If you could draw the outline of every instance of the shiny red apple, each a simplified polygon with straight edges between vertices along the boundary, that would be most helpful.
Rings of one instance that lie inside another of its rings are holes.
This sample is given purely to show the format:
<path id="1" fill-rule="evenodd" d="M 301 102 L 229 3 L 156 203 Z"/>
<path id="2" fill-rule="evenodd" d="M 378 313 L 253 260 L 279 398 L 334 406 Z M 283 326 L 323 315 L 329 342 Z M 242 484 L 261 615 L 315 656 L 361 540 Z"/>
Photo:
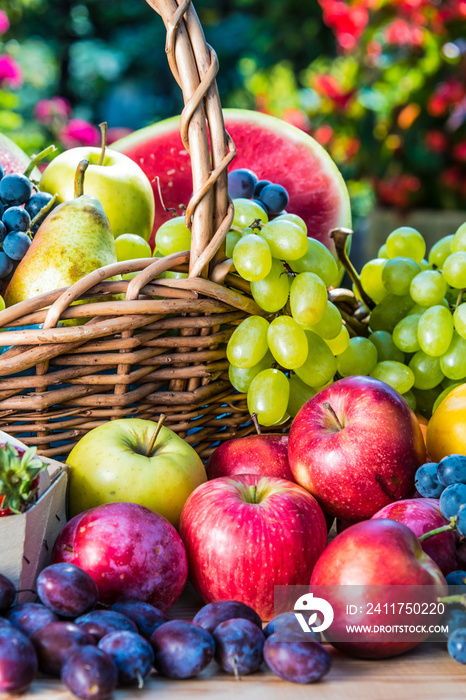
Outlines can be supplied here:
<path id="1" fill-rule="evenodd" d="M 369 377 L 356 376 L 341 379 L 312 397 L 300 410 L 291 427 L 289 442 L 289 461 L 296 482 L 311 492 L 317 499 L 325 512 L 338 518 L 354 522 L 369 518 L 387 504 L 411 496 L 414 491 L 414 476 L 417 469 L 425 460 L 425 447 L 420 426 L 413 412 L 400 394 L 383 382 Z"/>
<path id="2" fill-rule="evenodd" d="M 208 479 L 241 474 L 255 474 L 261 476 L 270 476 L 295 481 L 289 465 L 288 456 L 288 435 L 270 434 L 256 434 L 226 441 L 217 448 L 209 458 L 206 464 L 206 471 Z"/>
<path id="3" fill-rule="evenodd" d="M 402 523 L 386 519 L 372 519 L 352 525 L 345 530 L 332 541 L 320 557 L 314 568 L 311 580 L 311 589 L 314 595 L 323 597 L 332 605 L 334 616 L 333 623 L 325 633 L 326 638 L 337 648 L 351 655 L 366 658 L 384 658 L 401 654 L 416 646 L 430 635 L 421 631 L 406 632 L 393 630 L 393 626 L 410 626 L 438 624 L 437 598 L 447 593 L 447 586 L 441 571 L 435 562 L 424 552 L 418 539 L 411 529 Z M 348 630 L 348 626 L 366 625 L 372 627 L 363 631 Z M 391 627 L 390 633 L 372 629 L 376 626 Z M 423 614 L 425 604 L 428 611 L 434 606 L 433 614 Z"/>
<path id="4" fill-rule="evenodd" d="M 238 475 L 233 477 L 218 478 L 201 485 L 190 495 L 183 509 L 180 522 L 180 532 L 188 554 L 190 579 L 206 603 L 222 600 L 235 600 L 243 602 L 254 608 L 263 619 L 271 619 L 274 611 L 274 585 L 308 585 L 314 565 L 327 543 L 327 532 L 325 518 L 316 500 L 305 490 L 296 484 L 282 479 L 252 475 Z"/>
<path id="5" fill-rule="evenodd" d="M 180 596 L 187 579 L 187 560 L 184 545 L 175 528 L 162 516 L 142 506 L 132 503 L 121 502 L 102 505 L 77 516 L 70 522 L 66 533 L 58 538 L 53 550 L 52 562 L 66 561 L 82 568 L 92 576 L 98 588 L 100 602 L 109 605 L 120 601 L 135 600 L 149 603 L 164 611 L 170 608 Z"/>
<path id="6" fill-rule="evenodd" d="M 448 520 L 441 514 L 438 499 L 426 498 L 415 498 L 400 501 L 387 505 L 375 514 L 371 519 L 391 519 L 405 524 L 419 537 L 425 533 L 448 524 Z M 456 536 L 453 530 L 433 536 L 422 543 L 422 548 L 437 564 L 445 576 L 452 571 L 457 570 Z"/>

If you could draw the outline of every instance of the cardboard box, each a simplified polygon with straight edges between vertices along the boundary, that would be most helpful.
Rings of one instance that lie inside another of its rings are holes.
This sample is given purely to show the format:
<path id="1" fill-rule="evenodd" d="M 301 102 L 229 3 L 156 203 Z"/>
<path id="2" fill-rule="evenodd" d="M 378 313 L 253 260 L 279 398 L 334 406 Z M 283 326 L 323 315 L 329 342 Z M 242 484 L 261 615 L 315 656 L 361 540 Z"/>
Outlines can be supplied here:
<path id="1" fill-rule="evenodd" d="M 48 464 L 47 470 L 40 474 L 39 489 L 39 496 L 36 504 L 23 514 L 0 517 L 0 572 L 12 580 L 19 590 L 34 589 L 36 579 L 39 572 L 50 563 L 52 547 L 59 532 L 66 523 L 66 493 L 68 474 L 68 468 L 59 462 L 42 456 L 41 460 Z M 26 449 L 25 445 L 15 438 L 0 430 L 0 444 L 8 443 Z M 37 598 L 34 593 L 24 591 L 19 597 L 19 602 L 33 601 Z"/>

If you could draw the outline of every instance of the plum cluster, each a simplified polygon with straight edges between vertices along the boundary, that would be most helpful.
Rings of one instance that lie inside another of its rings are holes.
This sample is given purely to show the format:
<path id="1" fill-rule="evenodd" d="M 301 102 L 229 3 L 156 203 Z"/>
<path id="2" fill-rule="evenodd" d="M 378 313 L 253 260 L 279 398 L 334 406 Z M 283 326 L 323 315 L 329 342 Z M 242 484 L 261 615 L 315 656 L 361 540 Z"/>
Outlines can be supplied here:
<path id="1" fill-rule="evenodd" d="M 192 622 L 177 619 L 169 621 L 165 614 L 150 604 L 134 601 L 115 603 L 109 608 L 99 607 L 97 588 L 91 576 L 81 568 L 69 563 L 58 563 L 44 568 L 37 580 L 37 592 L 40 602 L 15 604 L 16 588 L 9 579 L 0 574 L 0 691 L 13 694 L 23 692 L 31 685 L 38 671 L 60 679 L 72 693 L 83 700 L 103 700 L 111 696 L 117 686 L 142 686 L 154 668 L 159 675 L 173 679 L 184 679 L 197 676 L 214 658 L 223 670 L 238 677 L 258 671 L 264 659 L 275 674 L 291 682 L 306 683 L 317 681 L 331 669 L 331 655 L 316 638 L 302 631 L 294 613 L 285 613 L 273 619 L 263 631 L 260 616 L 248 605 L 235 601 L 222 601 L 206 605 L 197 613 Z"/>

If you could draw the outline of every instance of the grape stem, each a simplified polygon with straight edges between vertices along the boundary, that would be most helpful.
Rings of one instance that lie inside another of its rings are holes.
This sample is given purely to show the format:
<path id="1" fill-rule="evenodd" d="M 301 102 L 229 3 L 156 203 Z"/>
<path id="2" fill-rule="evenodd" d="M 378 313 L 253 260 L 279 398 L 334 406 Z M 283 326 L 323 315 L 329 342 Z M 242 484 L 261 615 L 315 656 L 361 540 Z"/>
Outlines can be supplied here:
<path id="1" fill-rule="evenodd" d="M 165 212 L 171 212 L 174 218 L 178 215 L 177 209 L 173 207 L 168 209 L 165 205 L 162 195 L 160 181 L 160 177 L 157 175 L 152 181 L 152 182 L 156 181 L 157 183 L 158 193 L 161 204 Z"/>
<path id="2" fill-rule="evenodd" d="M 77 167 L 74 182 L 74 195 L 75 199 L 76 199 L 84 194 L 84 176 L 87 169 L 89 165 L 89 161 L 85 160 L 81 160 Z"/>
<path id="3" fill-rule="evenodd" d="M 419 542 L 423 542 L 432 537 L 438 534 L 456 529 L 456 517 L 454 517 L 449 524 L 435 529 L 423 534 L 419 538 Z"/>
<path id="4" fill-rule="evenodd" d="M 466 607 L 466 595 L 456 594 L 458 595 L 454 595 L 442 597 L 437 598 L 437 602 L 448 603 L 446 604 L 453 603 L 458 603 Z"/>
<path id="5" fill-rule="evenodd" d="M 455 306 L 455 309 L 459 307 L 462 301 L 462 297 L 465 291 L 465 289 L 464 288 L 459 290 Z"/>
<path id="6" fill-rule="evenodd" d="M 336 252 L 338 257 L 357 289 L 363 301 L 370 310 L 374 309 L 376 305 L 375 303 L 364 290 L 358 273 L 349 259 L 346 249 L 346 243 L 348 236 L 353 235 L 353 231 L 346 228 L 336 228 L 330 231 L 330 237 L 334 240 Z"/>
<path id="7" fill-rule="evenodd" d="M 36 155 L 32 157 L 29 164 L 23 174 L 27 177 L 29 177 L 34 169 L 38 163 L 48 156 L 55 152 L 58 149 L 52 144 L 40 152 Z"/>
<path id="8" fill-rule="evenodd" d="M 104 163 L 105 155 L 107 144 L 107 122 L 101 122 L 99 126 L 101 133 L 101 151 L 98 163 L 99 166 L 102 166 Z"/>
<path id="9" fill-rule="evenodd" d="M 148 457 L 152 456 L 152 451 L 154 447 L 157 438 L 159 434 L 164 422 L 166 417 L 165 414 L 160 414 L 158 422 L 154 431 L 152 435 L 146 455 Z"/>
<path id="10" fill-rule="evenodd" d="M 58 194 L 56 192 L 53 197 L 49 201 L 36 215 L 31 221 L 30 228 L 32 228 L 41 218 L 45 217 L 55 204 L 58 198 Z"/>
<path id="11" fill-rule="evenodd" d="M 258 413 L 252 413 L 251 416 L 251 418 L 255 428 L 258 435 L 261 435 L 261 429 L 258 421 L 257 414 Z"/>
<path id="12" fill-rule="evenodd" d="M 329 402 L 323 402 L 323 407 L 330 413 L 337 425 L 340 431 L 344 429 L 344 427 L 340 421 L 335 411 Z"/>

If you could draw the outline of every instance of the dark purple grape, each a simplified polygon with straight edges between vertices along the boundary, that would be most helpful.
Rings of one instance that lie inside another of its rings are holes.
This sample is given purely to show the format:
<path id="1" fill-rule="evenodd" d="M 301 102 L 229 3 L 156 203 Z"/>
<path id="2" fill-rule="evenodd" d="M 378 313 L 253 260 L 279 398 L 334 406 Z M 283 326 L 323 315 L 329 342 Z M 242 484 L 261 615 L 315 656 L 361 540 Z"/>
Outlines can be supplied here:
<path id="1" fill-rule="evenodd" d="M 116 631 L 127 631 L 138 632 L 137 627 L 135 623 L 124 615 L 112 610 L 95 610 L 75 619 L 75 623 L 84 629 L 94 637 L 97 643 L 102 637 L 111 632 Z"/>
<path id="2" fill-rule="evenodd" d="M 118 676 L 116 668 L 110 657 L 101 650 L 92 646 L 88 646 L 75 650 L 63 666 L 61 674 L 61 679 L 65 686 L 75 695 L 83 700 L 104 700 L 111 696 L 117 685 Z"/>
<path id="3" fill-rule="evenodd" d="M 31 222 L 30 214 L 22 207 L 14 206 L 6 209 L 2 217 L 2 221 L 8 232 L 18 230 L 26 232 L 28 230 Z"/>
<path id="4" fill-rule="evenodd" d="M 11 624 L 6 618 L 0 617 L 0 629 L 7 628 L 17 629 L 18 628 L 14 628 Z"/>
<path id="5" fill-rule="evenodd" d="M 2 627 L 0 630 L 0 692 L 15 694 L 23 692 L 31 685 L 37 673 L 38 665 L 36 654 L 33 646 L 28 638 L 13 627 Z"/>
<path id="6" fill-rule="evenodd" d="M 415 477 L 415 485 L 417 490 L 423 497 L 430 498 L 439 498 L 445 488 L 445 486 L 439 481 L 438 474 L 438 465 L 435 463 L 427 463 L 420 466 L 416 472 Z"/>
<path id="7" fill-rule="evenodd" d="M 259 199 L 253 199 L 253 203 L 254 202 L 258 205 L 263 209 L 264 213 L 268 214 L 267 208 L 265 206 Z"/>
<path id="8" fill-rule="evenodd" d="M 20 260 L 23 258 L 30 246 L 31 240 L 25 232 L 21 231 L 14 231 L 9 233 L 8 233 L 3 242 L 3 251 L 13 260 Z"/>
<path id="9" fill-rule="evenodd" d="M 0 574 L 0 615 L 3 615 L 12 605 L 15 599 L 16 595 L 16 588 L 12 582 L 12 581 L 2 574 Z"/>
<path id="10" fill-rule="evenodd" d="M 252 198 L 255 186 L 258 181 L 256 174 L 252 170 L 242 168 L 231 171 L 228 175 L 228 189 L 229 195 L 232 199 L 239 198 Z"/>
<path id="11" fill-rule="evenodd" d="M 126 631 L 119 631 L 110 633 L 101 639 L 97 647 L 108 654 L 117 668 L 119 684 L 126 685 L 137 684 L 140 689 L 144 686 L 143 680 L 151 673 L 154 662 L 154 653 L 152 648 L 148 641 L 138 634 Z"/>
<path id="12" fill-rule="evenodd" d="M 7 231 L 5 225 L 1 220 L 0 223 L 0 243 L 2 243 L 7 233 Z"/>
<path id="13" fill-rule="evenodd" d="M 320 641 L 316 633 L 311 630 L 310 632 L 305 632 L 301 627 L 294 612 L 287 612 L 279 615 L 272 619 L 267 625 L 264 630 L 265 637 L 268 637 L 274 634 L 280 635 L 280 638 L 288 640 L 293 639 L 308 641 Z"/>
<path id="14" fill-rule="evenodd" d="M 265 640 L 264 651 L 264 659 L 272 671 L 279 677 L 292 682 L 303 684 L 318 681 L 330 670 L 332 663 L 332 657 L 320 642 L 309 642 L 297 640 L 289 641 L 282 640 L 279 635 L 273 634 Z"/>
<path id="15" fill-rule="evenodd" d="M 27 636 L 29 637 L 42 627 L 51 622 L 55 622 L 59 619 L 57 615 L 43 605 L 36 603 L 23 603 L 12 607 L 7 613 L 6 616 L 13 626 L 17 628 Z"/>
<path id="16" fill-rule="evenodd" d="M 77 566 L 67 563 L 57 563 L 49 566 L 42 570 L 37 579 L 37 592 L 41 602 L 54 612 L 64 617 L 74 618 L 82 615 L 93 609 L 98 601 L 98 591 L 95 582 L 87 572 Z"/>
<path id="17" fill-rule="evenodd" d="M 173 620 L 158 627 L 151 636 L 150 642 L 154 651 L 154 666 L 161 675 L 174 679 L 186 679 L 197 675 L 207 666 L 214 656 L 215 646 L 213 638 L 209 632 L 195 624 L 182 620 Z"/>
<path id="18" fill-rule="evenodd" d="M 438 481 L 445 486 L 457 483 L 461 483 L 466 484 L 466 456 L 457 454 L 452 454 L 443 458 L 438 465 Z"/>
<path id="19" fill-rule="evenodd" d="M 0 279 L 3 279 L 7 277 L 13 269 L 14 265 L 13 261 L 2 251 L 0 251 Z"/>
<path id="20" fill-rule="evenodd" d="M 267 180 L 259 180 L 256 184 L 254 188 L 253 197 L 257 200 L 259 197 L 260 193 L 263 189 L 266 186 L 272 184 L 271 181 Z"/>
<path id="21" fill-rule="evenodd" d="M 23 204 L 27 202 L 31 196 L 32 192 L 32 186 L 30 180 L 24 175 L 17 173 L 11 173 L 4 176 L 0 181 L 0 199 L 8 206 L 14 206 Z"/>
<path id="22" fill-rule="evenodd" d="M 262 622 L 260 617 L 253 608 L 244 603 L 237 601 L 216 601 L 205 606 L 193 617 L 193 622 L 212 633 L 220 623 L 230 619 L 239 618 L 247 619 L 254 623 L 262 630 Z"/>
<path id="23" fill-rule="evenodd" d="M 457 629 L 462 629 L 466 628 L 466 610 L 463 608 L 448 608 L 442 620 L 443 625 L 449 630 L 445 633 L 448 639 Z"/>
<path id="24" fill-rule="evenodd" d="M 50 675 L 59 677 L 63 665 L 72 652 L 79 647 L 91 645 L 95 644 L 93 636 L 72 622 L 62 621 L 50 623 L 39 629 L 32 635 L 31 640 L 35 648 L 37 654 L 40 670 L 45 673 Z"/>
<path id="25" fill-rule="evenodd" d="M 455 571 L 451 572 L 446 576 L 446 580 L 449 585 L 465 585 L 466 581 L 466 571 L 460 570 Z"/>
<path id="26" fill-rule="evenodd" d="M 27 203 L 25 204 L 24 208 L 28 213 L 32 219 L 49 203 L 52 198 L 51 194 L 44 192 L 35 192 L 31 197 Z M 43 220 L 44 216 L 40 219 Z"/>
<path id="27" fill-rule="evenodd" d="M 138 601 L 129 601 L 112 604 L 111 609 L 124 615 L 133 621 L 136 625 L 140 634 L 147 639 L 149 639 L 154 630 L 162 624 L 168 621 L 167 616 L 157 608 L 147 603 Z"/>
<path id="28" fill-rule="evenodd" d="M 262 654 L 265 640 L 263 632 L 252 621 L 242 618 L 236 618 L 220 623 L 214 631 L 213 636 L 215 643 L 215 658 L 217 662 L 224 671 L 240 676 L 249 674 L 258 670 L 263 660 Z"/>
<path id="29" fill-rule="evenodd" d="M 453 659 L 459 663 L 466 664 L 466 628 L 460 628 L 455 630 L 448 640 L 447 648 L 450 655 Z"/>
<path id="30" fill-rule="evenodd" d="M 271 184 L 266 186 L 259 192 L 259 199 L 265 206 L 268 212 L 273 216 L 278 215 L 282 210 L 286 209 L 289 199 L 287 191 L 283 186 L 276 184 Z"/>
<path id="31" fill-rule="evenodd" d="M 440 496 L 439 504 L 442 515 L 448 520 L 457 515 L 459 510 L 462 505 L 466 504 L 466 484 L 459 483 L 447 486 Z"/>

